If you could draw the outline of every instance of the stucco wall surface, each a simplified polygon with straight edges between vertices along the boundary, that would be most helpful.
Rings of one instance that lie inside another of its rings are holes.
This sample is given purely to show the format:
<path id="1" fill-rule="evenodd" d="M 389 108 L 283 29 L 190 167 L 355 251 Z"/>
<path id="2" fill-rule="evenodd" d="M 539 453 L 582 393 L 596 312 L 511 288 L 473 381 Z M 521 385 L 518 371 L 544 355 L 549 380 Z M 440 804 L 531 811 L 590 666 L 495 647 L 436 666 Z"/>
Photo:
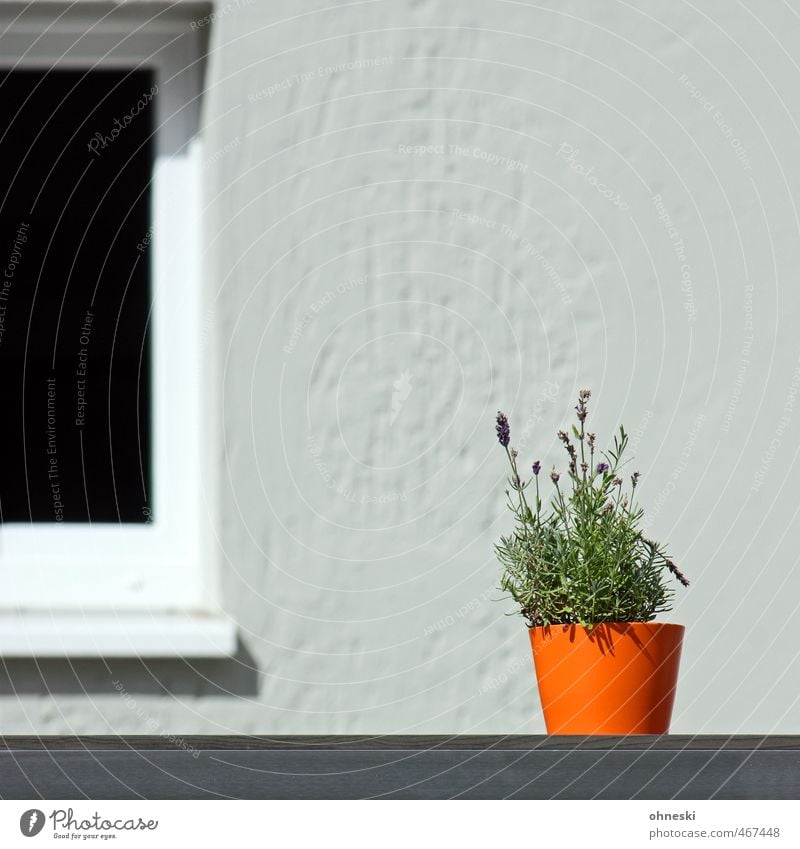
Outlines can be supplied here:
<path id="1" fill-rule="evenodd" d="M 225 608 L 240 624 L 243 649 L 235 662 L 122 667 L 126 696 L 114 691 L 107 671 L 86 667 L 87 691 L 29 686 L 1 704 L 6 730 L 312 733 L 542 732 L 527 634 L 500 591 L 492 544 L 511 523 L 503 505 L 504 458 L 493 438 L 493 413 L 506 410 L 524 463 L 562 461 L 554 433 L 570 419 L 577 389 L 593 389 L 592 427 L 604 441 L 622 421 L 631 434 L 650 532 L 666 541 L 692 583 L 668 618 L 688 625 L 673 731 L 679 732 L 800 732 L 795 618 L 800 590 L 797 479 L 800 371 L 799 127 L 800 19 L 788 4 L 744 2 L 503 2 L 399 0 L 329 3 L 232 0 L 219 6 L 212 26 L 205 106 L 207 339 L 216 354 L 221 439 L 213 450 L 222 490 L 218 527 Z"/>

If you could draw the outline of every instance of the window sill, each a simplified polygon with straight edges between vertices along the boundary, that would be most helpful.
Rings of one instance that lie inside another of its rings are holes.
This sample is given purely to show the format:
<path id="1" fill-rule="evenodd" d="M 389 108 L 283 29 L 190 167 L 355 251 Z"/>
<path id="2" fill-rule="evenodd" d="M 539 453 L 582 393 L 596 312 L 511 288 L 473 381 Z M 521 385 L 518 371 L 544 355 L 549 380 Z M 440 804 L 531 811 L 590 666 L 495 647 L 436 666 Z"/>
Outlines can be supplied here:
<path id="1" fill-rule="evenodd" d="M 101 657 L 170 658 L 189 657 L 202 658 L 229 657 L 236 653 L 236 628 L 233 622 L 216 614 L 200 612 L 140 613 L 60 612 L 0 612 L 0 658 L 96 658 Z"/>

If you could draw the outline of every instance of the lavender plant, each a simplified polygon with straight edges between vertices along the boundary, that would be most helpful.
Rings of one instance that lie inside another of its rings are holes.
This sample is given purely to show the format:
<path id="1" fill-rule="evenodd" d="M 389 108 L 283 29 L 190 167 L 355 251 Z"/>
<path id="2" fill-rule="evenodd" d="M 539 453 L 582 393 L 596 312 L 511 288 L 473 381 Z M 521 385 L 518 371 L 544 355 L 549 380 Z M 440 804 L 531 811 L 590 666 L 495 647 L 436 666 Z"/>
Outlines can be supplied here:
<path id="1" fill-rule="evenodd" d="M 515 519 L 514 533 L 501 539 L 495 548 L 503 570 L 501 586 L 516 602 L 530 627 L 569 623 L 585 626 L 606 622 L 646 622 L 671 609 L 673 591 L 668 582 L 669 573 L 685 587 L 689 582 L 666 553 L 664 547 L 645 536 L 641 529 L 643 511 L 634 500 L 641 473 L 633 472 L 627 486 L 622 480 L 623 457 L 629 442 L 623 426 L 607 451 L 597 451 L 595 434 L 585 430 L 590 390 L 581 390 L 576 408 L 578 426 L 573 425 L 571 435 L 562 430 L 557 434 L 569 458 L 566 481 L 554 466 L 549 476 L 553 492 L 546 506 L 540 492 L 541 463 L 537 460 L 531 467 L 532 475 L 524 481 L 518 470 L 518 453 L 510 444 L 510 427 L 507 417 L 499 411 L 496 418 L 497 439 L 506 452 L 511 469 L 506 497 Z"/>

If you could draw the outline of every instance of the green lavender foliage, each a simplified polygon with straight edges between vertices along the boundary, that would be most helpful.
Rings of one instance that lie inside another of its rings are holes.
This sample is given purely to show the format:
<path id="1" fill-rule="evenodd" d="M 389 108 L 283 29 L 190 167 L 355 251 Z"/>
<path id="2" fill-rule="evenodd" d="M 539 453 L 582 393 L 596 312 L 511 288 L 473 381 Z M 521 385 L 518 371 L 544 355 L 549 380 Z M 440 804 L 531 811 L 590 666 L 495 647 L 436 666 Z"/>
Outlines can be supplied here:
<path id="1" fill-rule="evenodd" d="M 516 451 L 509 447 L 509 427 L 504 414 L 498 413 L 497 433 L 511 466 L 507 503 L 515 518 L 514 532 L 496 544 L 496 552 L 503 569 L 501 588 L 516 601 L 529 626 L 576 624 L 584 626 L 606 622 L 646 622 L 671 609 L 673 591 L 669 583 L 669 572 L 686 587 L 689 583 L 669 558 L 663 547 L 645 536 L 641 529 L 643 511 L 634 501 L 639 472 L 632 474 L 626 486 L 620 478 L 629 437 L 621 426 L 611 448 L 595 456 L 595 436 L 584 429 L 590 392 L 582 389 L 576 409 L 580 427 L 572 427 L 572 439 L 564 430 L 558 433 L 570 459 L 565 481 L 555 468 L 549 476 L 553 492 L 546 506 L 540 494 L 540 462 L 533 464 L 533 476 L 526 481 L 519 476 Z"/>

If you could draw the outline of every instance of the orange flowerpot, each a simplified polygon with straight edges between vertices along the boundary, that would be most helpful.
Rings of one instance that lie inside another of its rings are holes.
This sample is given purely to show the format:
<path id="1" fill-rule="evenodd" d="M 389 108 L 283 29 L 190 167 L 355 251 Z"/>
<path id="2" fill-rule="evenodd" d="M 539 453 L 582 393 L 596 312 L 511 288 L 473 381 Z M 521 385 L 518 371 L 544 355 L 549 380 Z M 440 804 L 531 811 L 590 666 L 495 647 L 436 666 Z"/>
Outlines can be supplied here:
<path id="1" fill-rule="evenodd" d="M 556 625 L 529 629 L 540 696 L 548 734 L 593 735 L 663 734 L 669 731 L 685 626 L 650 622 L 599 624 L 590 629 L 572 625 Z"/>

